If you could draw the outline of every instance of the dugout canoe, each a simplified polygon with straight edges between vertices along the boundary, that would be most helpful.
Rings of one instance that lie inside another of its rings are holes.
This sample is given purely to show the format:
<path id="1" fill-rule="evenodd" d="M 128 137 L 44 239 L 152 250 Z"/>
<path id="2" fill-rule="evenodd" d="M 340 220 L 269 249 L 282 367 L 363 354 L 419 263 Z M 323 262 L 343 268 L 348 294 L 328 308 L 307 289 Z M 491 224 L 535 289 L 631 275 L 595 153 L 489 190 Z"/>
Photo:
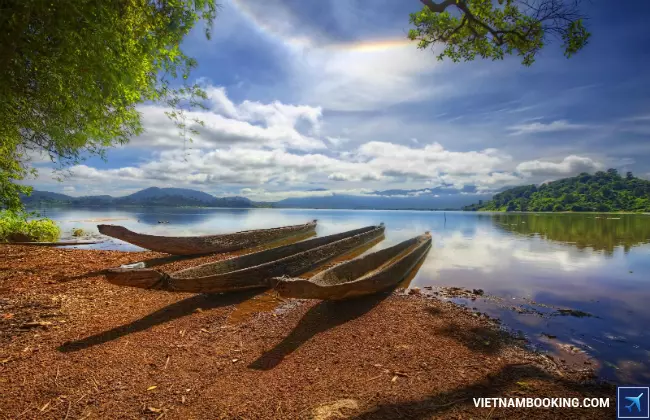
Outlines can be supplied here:
<path id="1" fill-rule="evenodd" d="M 384 235 L 384 223 L 378 226 L 371 226 L 336 234 L 312 239 L 212 263 L 208 263 L 169 274 L 149 268 L 140 268 L 136 265 L 110 269 L 104 272 L 108 281 L 117 285 L 176 292 L 209 293 L 217 293 L 265 287 L 269 287 L 271 278 L 279 276 L 296 276 L 310 271 L 332 259 L 350 252 Z"/>
<path id="2" fill-rule="evenodd" d="M 431 236 L 428 232 L 422 235 L 410 239 L 393 246 L 337 265 L 321 272 L 307 279 L 282 277 L 272 279 L 271 284 L 282 297 L 293 298 L 331 300 L 339 300 L 381 292 L 397 286 L 417 265 L 424 258 L 431 246 Z"/>
<path id="3" fill-rule="evenodd" d="M 180 237 L 174 236 L 160 236 L 136 233 L 122 226 L 101 224 L 96 226 L 101 233 L 146 249 L 177 255 L 197 255 L 230 252 L 270 243 L 314 231 L 318 220 L 314 220 L 305 224 L 266 229 L 244 231 L 228 234 Z"/>

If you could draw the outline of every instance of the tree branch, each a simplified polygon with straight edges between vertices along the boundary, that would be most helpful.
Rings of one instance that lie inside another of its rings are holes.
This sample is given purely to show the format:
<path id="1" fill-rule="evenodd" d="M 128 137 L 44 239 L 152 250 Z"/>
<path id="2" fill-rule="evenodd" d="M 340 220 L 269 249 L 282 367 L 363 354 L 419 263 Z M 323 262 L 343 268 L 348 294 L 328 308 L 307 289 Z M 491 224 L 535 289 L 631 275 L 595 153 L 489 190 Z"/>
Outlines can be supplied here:
<path id="1" fill-rule="evenodd" d="M 474 15 L 467 6 L 464 0 L 446 0 L 441 3 L 435 3 L 431 0 L 419 0 L 434 13 L 441 13 L 445 11 L 447 7 L 454 5 L 463 12 L 465 17 L 472 23 L 474 23 L 483 28 L 491 34 L 497 45 L 503 45 L 504 43 L 503 35 L 513 34 L 523 41 L 527 40 L 526 35 L 523 34 L 517 31 L 509 30 L 501 30 L 495 29 L 477 18 Z M 469 24 L 475 35 L 477 35 L 475 30 Z M 456 29 L 460 29 L 464 24 L 463 23 Z"/>
<path id="2" fill-rule="evenodd" d="M 464 15 L 462 19 L 460 24 L 450 32 L 447 36 L 439 38 L 443 41 L 447 42 L 457 33 L 463 28 L 468 21 L 468 19 L 466 15 Z"/>
<path id="3" fill-rule="evenodd" d="M 445 11 L 445 9 L 451 5 L 456 4 L 456 0 L 446 0 L 441 3 L 435 3 L 431 0 L 420 0 L 422 4 L 429 8 L 432 12 L 437 13 L 441 13 Z"/>

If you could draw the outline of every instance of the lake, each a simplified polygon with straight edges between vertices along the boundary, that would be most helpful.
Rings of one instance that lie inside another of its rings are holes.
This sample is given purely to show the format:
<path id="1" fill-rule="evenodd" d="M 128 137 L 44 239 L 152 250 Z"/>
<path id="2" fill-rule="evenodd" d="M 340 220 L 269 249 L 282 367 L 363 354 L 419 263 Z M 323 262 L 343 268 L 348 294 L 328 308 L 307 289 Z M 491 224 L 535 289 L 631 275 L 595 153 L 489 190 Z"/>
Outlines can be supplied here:
<path id="1" fill-rule="evenodd" d="M 504 327 L 527 338 L 532 346 L 552 353 L 572 363 L 584 363 L 582 351 L 598 360 L 600 376 L 615 382 L 630 384 L 650 382 L 650 283 L 650 216 L 607 214 L 496 214 L 463 212 L 320 210 L 302 209 L 205 209 L 140 208 L 132 209 L 41 209 L 41 214 L 59 222 L 66 237 L 74 227 L 97 233 L 96 223 L 121 224 L 135 231 L 155 234 L 198 235 L 298 224 L 318 218 L 317 235 L 325 235 L 383 222 L 386 226 L 386 238 L 371 250 L 377 250 L 430 230 L 433 235 L 433 246 L 409 287 L 450 286 L 484 290 L 485 296 L 475 300 L 454 298 L 456 302 L 501 319 Z M 80 248 L 135 250 L 140 248 L 115 240 Z"/>

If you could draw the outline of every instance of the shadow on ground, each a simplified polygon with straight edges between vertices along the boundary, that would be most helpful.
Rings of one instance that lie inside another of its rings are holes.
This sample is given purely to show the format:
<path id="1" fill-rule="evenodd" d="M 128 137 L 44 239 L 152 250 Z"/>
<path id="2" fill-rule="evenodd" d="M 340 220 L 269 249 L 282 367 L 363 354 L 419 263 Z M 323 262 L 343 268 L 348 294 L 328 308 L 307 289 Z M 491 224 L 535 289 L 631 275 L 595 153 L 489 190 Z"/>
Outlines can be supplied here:
<path id="1" fill-rule="evenodd" d="M 579 410 L 589 418 L 610 418 L 614 411 L 614 403 L 615 387 L 605 384 L 585 384 L 555 376 L 531 364 L 523 365 L 508 365 L 498 372 L 489 376 L 484 380 L 459 388 L 418 399 L 378 405 L 369 410 L 350 418 L 357 419 L 393 419 L 398 418 L 423 419 L 435 416 L 459 418 L 467 418 L 466 410 L 474 409 L 473 398 L 486 397 L 546 397 L 551 398 L 574 397 L 578 395 L 568 395 L 568 393 L 578 393 L 581 399 L 587 397 L 610 398 L 610 409 L 594 409 L 504 408 L 499 408 L 498 418 L 557 418 L 558 411 L 568 414 L 566 418 L 581 418 L 577 411 Z M 497 418 L 496 413 L 493 417 L 489 409 L 481 409 L 487 417 Z M 368 405 L 374 405 L 369 400 Z M 526 384 L 528 388 L 521 386 Z"/>
<path id="2" fill-rule="evenodd" d="M 280 364 L 284 358 L 293 352 L 317 334 L 328 330 L 357 318 L 368 312 L 378 305 L 390 295 L 392 290 L 385 293 L 343 301 L 323 301 L 309 309 L 289 335 L 285 338 L 272 349 L 262 355 L 247 367 L 258 370 L 270 370 Z"/>
<path id="3" fill-rule="evenodd" d="M 142 318 L 135 321 L 83 339 L 71 342 L 67 342 L 58 347 L 58 350 L 62 352 L 72 352 L 84 349 L 105 343 L 133 333 L 143 331 L 156 325 L 159 325 L 191 314 L 198 308 L 206 310 L 237 304 L 249 299 L 256 295 L 264 292 L 264 288 L 260 290 L 254 290 L 216 295 L 212 294 L 199 294 L 180 301 L 165 307 Z"/>
<path id="4" fill-rule="evenodd" d="M 174 262 L 179 261 L 202 257 L 203 255 L 184 256 L 182 255 L 173 255 L 175 256 L 160 257 L 139 261 L 145 264 L 145 267 L 150 268 Z M 105 274 L 108 269 L 101 269 L 78 275 L 72 276 L 64 276 L 56 277 L 56 282 L 65 282 L 77 280 L 87 278 L 93 277 Z"/>

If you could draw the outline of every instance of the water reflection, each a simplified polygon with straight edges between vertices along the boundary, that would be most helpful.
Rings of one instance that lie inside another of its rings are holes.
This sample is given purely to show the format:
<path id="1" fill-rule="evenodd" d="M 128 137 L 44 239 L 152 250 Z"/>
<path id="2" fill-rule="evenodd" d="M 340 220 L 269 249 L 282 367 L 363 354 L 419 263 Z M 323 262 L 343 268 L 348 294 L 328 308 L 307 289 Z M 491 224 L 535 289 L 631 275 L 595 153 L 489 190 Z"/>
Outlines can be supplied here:
<path id="1" fill-rule="evenodd" d="M 650 219 L 644 216 L 623 214 L 619 215 L 605 214 L 498 214 L 484 217 L 490 217 L 496 226 L 508 232 L 529 236 L 539 236 L 545 239 L 570 244 L 579 249 L 590 248 L 597 251 L 602 251 L 607 255 L 612 255 L 615 248 L 621 246 L 626 253 L 633 247 L 650 242 Z"/>
<path id="2" fill-rule="evenodd" d="M 644 326 L 650 324 L 650 289 L 648 282 L 650 267 L 650 217 L 645 215 L 549 214 L 486 214 L 470 212 L 372 211 L 264 209 L 170 209 L 102 210 L 49 210 L 48 216 L 60 220 L 64 230 L 79 227 L 92 231 L 98 222 L 77 222 L 101 218 L 127 218 L 116 223 L 142 233 L 184 235 L 235 231 L 295 224 L 318 218 L 317 234 L 320 236 L 386 222 L 385 240 L 364 252 L 374 252 L 427 231 L 432 231 L 434 244 L 426 259 L 410 281 L 410 286 L 425 287 L 457 286 L 468 289 L 481 289 L 495 298 L 460 301 L 503 320 L 506 326 L 523 332 L 533 344 L 554 351 L 561 342 L 579 346 L 598 359 L 605 377 L 622 381 L 649 381 L 650 334 Z M 559 308 L 579 310 L 595 315 L 591 317 L 556 316 Z M 117 241 L 110 241 L 96 247 L 134 250 L 139 248 Z M 157 220 L 170 220 L 169 224 L 157 224 Z M 642 362 L 641 368 L 630 361 Z M 542 334 L 556 336 L 551 340 Z"/>
<path id="3" fill-rule="evenodd" d="M 152 208 L 137 213 L 138 218 L 137 221 L 140 225 L 140 229 L 149 229 L 153 226 L 163 224 L 172 226 L 171 230 L 177 230 L 192 226 L 200 225 L 214 220 L 214 209 L 186 209 Z M 251 209 L 241 209 L 218 209 L 226 214 L 229 219 L 229 224 L 236 226 L 246 222 L 244 220 L 250 216 Z M 161 226 L 160 229 L 165 230 L 167 226 Z M 227 228 L 227 224 L 218 227 Z"/>
<path id="4" fill-rule="evenodd" d="M 499 298 L 498 302 L 481 299 L 474 301 L 456 299 L 462 303 L 502 319 L 505 325 L 526 335 L 532 343 L 544 349 L 555 351 L 560 343 L 567 343 L 584 350 L 599 361 L 601 375 L 611 379 L 629 383 L 650 381 L 650 335 L 642 325 L 650 324 L 650 311 L 647 304 L 650 295 L 647 280 L 650 269 L 650 249 L 647 244 L 650 237 L 650 217 L 639 215 L 622 215 L 615 219 L 594 219 L 594 215 L 477 215 L 476 232 L 469 238 L 463 229 L 451 230 L 440 235 L 433 251 L 415 280 L 414 285 L 457 286 L 469 289 L 480 288 Z M 568 308 L 595 315 L 590 317 L 558 316 L 557 308 Z M 551 341 L 545 338 L 543 333 L 555 336 Z M 565 351 L 559 358 L 569 359 Z M 641 361 L 641 367 L 629 361 Z"/>

